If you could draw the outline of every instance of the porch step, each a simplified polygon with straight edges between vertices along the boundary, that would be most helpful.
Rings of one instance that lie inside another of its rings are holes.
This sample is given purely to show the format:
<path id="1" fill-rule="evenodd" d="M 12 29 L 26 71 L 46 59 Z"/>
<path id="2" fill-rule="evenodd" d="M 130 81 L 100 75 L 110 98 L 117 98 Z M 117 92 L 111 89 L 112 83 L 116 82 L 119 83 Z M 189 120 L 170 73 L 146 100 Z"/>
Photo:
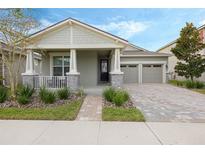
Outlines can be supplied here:
<path id="1" fill-rule="evenodd" d="M 102 97 L 100 96 L 93 96 L 90 95 L 86 96 L 86 97 L 84 101 L 77 117 L 76 120 L 85 121 L 101 121 L 102 109 Z"/>

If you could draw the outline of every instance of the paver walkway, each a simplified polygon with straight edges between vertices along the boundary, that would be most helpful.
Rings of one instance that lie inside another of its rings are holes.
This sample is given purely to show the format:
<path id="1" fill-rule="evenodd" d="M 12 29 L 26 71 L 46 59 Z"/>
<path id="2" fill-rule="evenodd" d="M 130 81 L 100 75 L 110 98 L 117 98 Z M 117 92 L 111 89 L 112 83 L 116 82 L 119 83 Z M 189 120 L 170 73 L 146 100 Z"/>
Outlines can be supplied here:
<path id="1" fill-rule="evenodd" d="M 65 144 L 90 144 L 94 145 L 99 144 L 113 144 L 117 145 L 128 144 L 190 144 L 205 144 L 205 123 L 170 123 L 162 122 L 164 123 L 142 122 L 114 122 L 92 121 L 61 121 L 21 120 L 0 120 L 0 144 L 41 144 L 45 145 L 56 144 L 60 145 Z"/>
<path id="2" fill-rule="evenodd" d="M 205 95 L 183 88 L 176 87 L 168 84 L 143 84 L 139 85 L 135 84 L 128 84 L 124 86 L 128 89 L 128 90 L 132 97 L 132 99 L 137 107 L 143 112 L 147 121 L 160 122 L 168 121 L 175 122 L 205 122 Z"/>
<path id="3" fill-rule="evenodd" d="M 95 121 L 99 121 L 101 120 L 102 108 L 102 97 L 100 96 L 95 96 L 87 95 L 83 103 L 76 120 L 84 120 Z"/>

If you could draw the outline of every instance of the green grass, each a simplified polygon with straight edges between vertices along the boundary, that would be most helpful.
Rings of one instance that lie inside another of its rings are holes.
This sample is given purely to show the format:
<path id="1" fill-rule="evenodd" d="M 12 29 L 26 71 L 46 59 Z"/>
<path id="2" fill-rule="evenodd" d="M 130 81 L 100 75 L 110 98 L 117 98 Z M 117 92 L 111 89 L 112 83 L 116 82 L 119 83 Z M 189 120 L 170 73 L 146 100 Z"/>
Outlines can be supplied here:
<path id="1" fill-rule="evenodd" d="M 138 109 L 134 108 L 127 109 L 119 107 L 104 107 L 102 111 L 102 120 L 107 121 L 136 121 L 141 122 L 145 121 L 145 119 L 143 115 Z"/>
<path id="2" fill-rule="evenodd" d="M 61 106 L 50 108 L 1 108 L 0 111 L 0 119 L 16 119 L 21 120 L 19 119 L 30 120 L 75 120 L 80 109 L 82 102 L 82 100 L 77 100 L 79 101 L 75 101 L 68 104 L 65 104 Z"/>
<path id="3" fill-rule="evenodd" d="M 205 94 L 205 89 L 192 89 L 193 91 L 198 92 L 202 94 Z"/>

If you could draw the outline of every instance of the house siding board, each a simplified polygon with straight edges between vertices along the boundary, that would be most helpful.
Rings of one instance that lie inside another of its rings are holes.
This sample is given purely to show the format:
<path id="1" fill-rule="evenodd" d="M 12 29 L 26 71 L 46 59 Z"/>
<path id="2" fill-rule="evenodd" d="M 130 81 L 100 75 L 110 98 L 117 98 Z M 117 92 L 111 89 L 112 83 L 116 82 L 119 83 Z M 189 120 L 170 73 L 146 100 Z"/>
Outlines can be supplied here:
<path id="1" fill-rule="evenodd" d="M 67 25 L 57 30 L 55 30 L 42 36 L 39 41 L 38 40 L 35 44 L 38 46 L 47 45 L 53 44 L 51 45 L 69 45 L 71 41 L 70 38 L 70 27 Z"/>
<path id="2" fill-rule="evenodd" d="M 50 74 L 50 57 L 48 53 L 47 55 L 43 56 L 42 59 L 42 75 L 45 76 L 49 76 Z"/>
<path id="3" fill-rule="evenodd" d="M 157 61 L 155 62 L 160 61 L 167 61 L 167 57 L 121 57 L 121 62 L 136 62 L 151 61 Z"/>
<path id="4" fill-rule="evenodd" d="M 112 43 L 110 44 L 115 44 L 113 40 L 105 37 L 99 34 L 97 34 L 97 33 L 87 29 L 86 28 L 75 25 L 73 27 L 73 43 L 76 44 L 108 44 Z"/>
<path id="5" fill-rule="evenodd" d="M 97 51 L 87 51 L 83 50 L 81 51 L 77 51 L 77 66 L 78 70 L 80 73 L 80 85 L 84 87 L 89 87 L 96 86 L 97 84 L 98 72 L 97 74 L 98 64 Z"/>

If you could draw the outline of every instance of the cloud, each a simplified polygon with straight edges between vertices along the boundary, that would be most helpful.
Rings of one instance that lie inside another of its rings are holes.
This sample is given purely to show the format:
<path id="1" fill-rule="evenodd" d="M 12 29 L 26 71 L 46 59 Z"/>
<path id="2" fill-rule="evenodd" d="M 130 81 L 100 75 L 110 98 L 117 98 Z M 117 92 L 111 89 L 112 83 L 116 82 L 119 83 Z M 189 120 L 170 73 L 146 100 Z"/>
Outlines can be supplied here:
<path id="1" fill-rule="evenodd" d="M 114 21 L 107 24 L 98 25 L 94 25 L 97 27 L 106 31 L 113 33 L 126 39 L 128 39 L 147 29 L 149 27 L 148 23 L 145 23 L 132 20 L 128 20 L 130 21 Z"/>
<path id="2" fill-rule="evenodd" d="M 205 20 L 203 20 L 199 22 L 200 25 L 204 25 L 205 24 Z"/>
<path id="3" fill-rule="evenodd" d="M 38 22 L 40 22 L 42 28 L 44 28 L 52 25 L 54 23 L 46 19 L 42 19 Z"/>

